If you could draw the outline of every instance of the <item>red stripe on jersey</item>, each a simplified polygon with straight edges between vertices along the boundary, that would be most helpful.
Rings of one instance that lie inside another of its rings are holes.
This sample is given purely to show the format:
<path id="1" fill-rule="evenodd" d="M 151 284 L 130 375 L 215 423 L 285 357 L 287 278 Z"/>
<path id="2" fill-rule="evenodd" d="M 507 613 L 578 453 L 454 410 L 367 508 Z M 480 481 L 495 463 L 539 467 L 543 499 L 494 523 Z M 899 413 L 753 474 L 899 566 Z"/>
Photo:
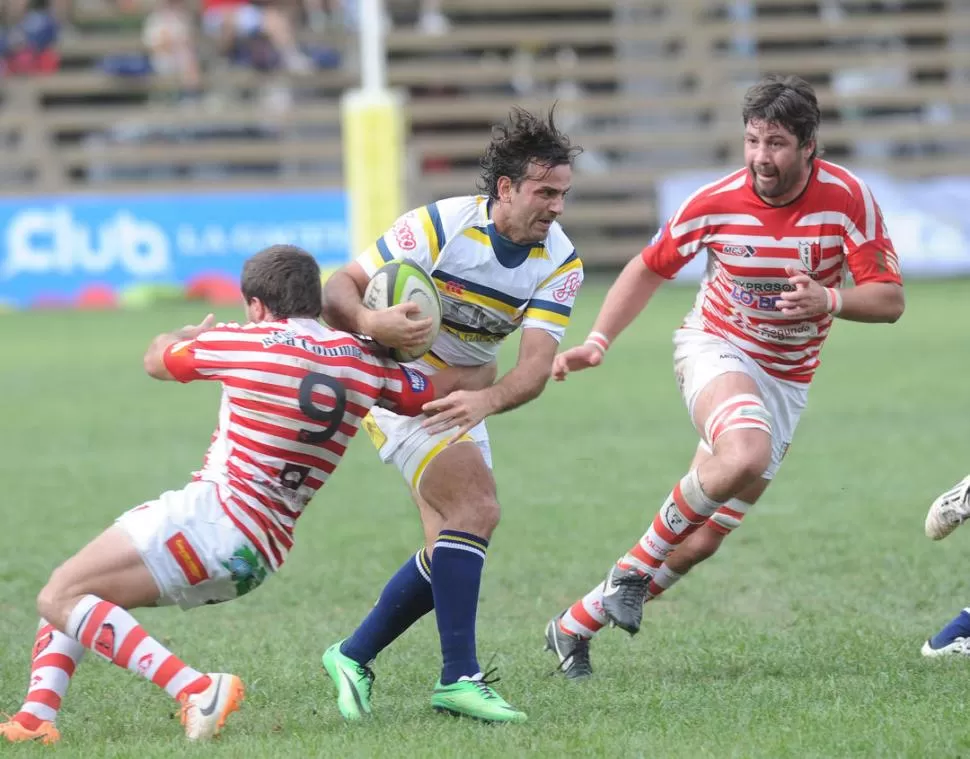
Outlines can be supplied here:
<path id="1" fill-rule="evenodd" d="M 288 400 L 295 401 L 299 399 L 299 389 L 236 377 L 226 376 L 220 378 L 223 385 L 236 390 L 263 394 Z M 376 401 L 380 396 L 380 391 L 366 384 L 341 379 L 342 384 L 349 389 L 360 393 Z M 370 409 L 348 400 L 346 405 L 347 411 L 362 419 Z"/>
<path id="2" fill-rule="evenodd" d="M 230 429 L 227 434 L 228 439 L 234 443 L 254 453 L 269 457 L 319 469 L 329 474 L 336 466 L 325 459 L 302 453 L 258 442 Z"/>
<path id="3" fill-rule="evenodd" d="M 283 563 L 283 559 L 279 554 L 275 546 L 270 547 L 268 538 L 265 534 L 258 535 L 251 530 L 240 518 L 232 506 L 220 494 L 219 498 L 223 511 L 256 549 L 275 570 Z"/>
<path id="4" fill-rule="evenodd" d="M 877 203 L 864 183 L 840 166 L 816 158 L 806 191 L 795 201 L 783 207 L 769 206 L 756 195 L 746 170 L 737 171 L 692 194 L 641 255 L 645 265 L 664 277 L 672 277 L 698 252 L 713 260 L 712 277 L 704 279 L 698 305 L 688 318 L 687 325 L 732 339 L 771 375 L 799 382 L 808 382 L 819 364 L 818 351 L 834 321 L 826 316 L 795 322 L 776 312 L 776 299 L 790 286 L 787 268 L 805 271 L 821 286 L 840 286 L 846 267 L 857 284 L 878 280 L 901 283 L 895 267 L 895 253 L 885 229 Z"/>
<path id="5" fill-rule="evenodd" d="M 250 430 L 268 435 L 305 446 L 313 445 L 328 450 L 341 458 L 345 453 L 346 446 L 332 439 L 315 445 L 303 442 L 300 438 L 300 430 L 285 427 L 235 414 L 230 414 L 230 424 Z M 347 427 L 348 433 L 353 430 L 350 425 L 340 424 L 337 431 L 343 432 L 342 427 Z M 319 427 L 324 426 L 307 419 L 307 424 L 313 424 Z"/>

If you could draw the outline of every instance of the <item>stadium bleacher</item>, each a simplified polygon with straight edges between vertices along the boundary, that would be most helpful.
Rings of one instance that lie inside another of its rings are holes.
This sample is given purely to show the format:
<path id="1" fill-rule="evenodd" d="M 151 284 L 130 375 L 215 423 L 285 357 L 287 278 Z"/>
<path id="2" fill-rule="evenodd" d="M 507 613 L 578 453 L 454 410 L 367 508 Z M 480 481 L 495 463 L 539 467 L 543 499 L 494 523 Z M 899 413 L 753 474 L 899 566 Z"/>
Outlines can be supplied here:
<path id="1" fill-rule="evenodd" d="M 823 107 L 822 142 L 832 159 L 907 177 L 970 171 L 970 10 L 959 0 L 912 2 L 718 2 L 711 0 L 493 0 L 487 4 L 445 0 L 441 6 L 451 25 L 448 33 L 430 34 L 407 21 L 396 23 L 387 36 L 390 84 L 407 91 L 409 204 L 473 190 L 489 122 L 500 119 L 512 103 L 543 110 L 557 100 L 561 123 L 586 152 L 579 162 L 565 224 L 589 263 L 615 263 L 627 257 L 651 236 L 657 223 L 655 183 L 670 170 L 736 166 L 740 158 L 739 101 L 744 88 L 762 73 L 796 72 L 816 85 Z M 340 94 L 357 83 L 356 32 L 339 22 L 300 35 L 303 43 L 332 57 L 310 76 L 259 72 L 224 65 L 211 50 L 203 49 L 204 95 L 196 99 L 179 99 L 173 81 L 150 76 L 117 76 L 105 71 L 106 58 L 143 53 L 139 15 L 127 16 L 122 24 L 111 6 L 77 8 L 72 31 L 58 42 L 61 65 L 56 74 L 0 79 L 0 194 L 161 190 L 204 184 L 216 187 L 298 187 L 341 184 Z M 407 19 L 414 3 L 390 2 L 394 17 Z"/>

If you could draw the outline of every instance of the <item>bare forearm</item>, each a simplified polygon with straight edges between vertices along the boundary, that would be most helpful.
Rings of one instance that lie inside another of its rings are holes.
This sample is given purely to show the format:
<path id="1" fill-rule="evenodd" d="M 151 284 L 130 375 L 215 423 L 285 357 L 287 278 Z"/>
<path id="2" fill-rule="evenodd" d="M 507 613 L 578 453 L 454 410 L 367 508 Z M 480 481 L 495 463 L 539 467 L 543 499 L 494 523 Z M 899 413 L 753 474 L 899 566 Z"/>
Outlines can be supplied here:
<path id="1" fill-rule="evenodd" d="M 457 390 L 479 391 L 493 385 L 497 375 L 497 364 L 493 361 L 477 367 L 448 367 L 435 373 L 432 378 L 436 398 L 444 397 Z"/>
<path id="2" fill-rule="evenodd" d="M 368 311 L 362 302 L 361 294 L 355 281 L 349 274 L 342 271 L 333 274 L 326 282 L 323 293 L 323 318 L 333 329 L 362 334 L 368 334 L 367 323 L 367 315 Z"/>
<path id="3" fill-rule="evenodd" d="M 604 334 L 611 342 L 639 315 L 655 292 L 666 280 L 648 268 L 639 255 L 626 265 L 609 290 L 593 326 L 593 331 Z"/>
<path id="4" fill-rule="evenodd" d="M 841 290 L 842 306 L 837 317 L 846 320 L 871 323 L 892 323 L 898 320 L 904 311 L 905 305 L 903 290 L 901 286 L 889 283 L 871 283 Z"/>
<path id="5" fill-rule="evenodd" d="M 538 397 L 542 392 L 548 380 L 550 372 L 550 367 L 547 362 L 529 361 L 519 363 L 493 385 L 482 392 L 486 393 L 493 413 L 499 413 L 516 408 Z"/>

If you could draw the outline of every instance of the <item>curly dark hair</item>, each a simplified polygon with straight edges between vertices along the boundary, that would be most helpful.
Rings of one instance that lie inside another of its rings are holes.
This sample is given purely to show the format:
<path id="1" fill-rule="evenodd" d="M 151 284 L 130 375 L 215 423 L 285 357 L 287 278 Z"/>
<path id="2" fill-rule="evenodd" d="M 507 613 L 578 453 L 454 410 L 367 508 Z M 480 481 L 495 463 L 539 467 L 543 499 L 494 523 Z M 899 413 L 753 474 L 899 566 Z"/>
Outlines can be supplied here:
<path id="1" fill-rule="evenodd" d="M 746 91 L 742 107 L 743 122 L 745 126 L 752 120 L 777 123 L 794 135 L 802 147 L 812 140 L 816 141 L 816 147 L 811 158 L 817 157 L 821 151 L 816 138 L 821 119 L 820 112 L 815 91 L 809 83 L 800 77 L 792 75 L 767 75 Z"/>
<path id="2" fill-rule="evenodd" d="M 321 277 L 318 264 L 311 254 L 297 246 L 282 244 L 277 244 L 260 251 L 244 262 L 241 278 L 241 290 L 247 304 L 252 298 L 258 298 L 276 319 L 299 318 L 319 318 L 322 310 Z"/>
<path id="3" fill-rule="evenodd" d="M 509 177 L 516 186 L 524 180 L 531 162 L 550 168 L 570 163 L 583 151 L 580 146 L 571 144 L 568 136 L 557 130 L 554 121 L 555 104 L 544 120 L 521 108 L 514 106 L 504 124 L 493 126 L 491 140 L 480 162 L 482 171 L 478 186 L 479 191 L 493 199 L 498 198 L 498 182 L 500 177 Z"/>

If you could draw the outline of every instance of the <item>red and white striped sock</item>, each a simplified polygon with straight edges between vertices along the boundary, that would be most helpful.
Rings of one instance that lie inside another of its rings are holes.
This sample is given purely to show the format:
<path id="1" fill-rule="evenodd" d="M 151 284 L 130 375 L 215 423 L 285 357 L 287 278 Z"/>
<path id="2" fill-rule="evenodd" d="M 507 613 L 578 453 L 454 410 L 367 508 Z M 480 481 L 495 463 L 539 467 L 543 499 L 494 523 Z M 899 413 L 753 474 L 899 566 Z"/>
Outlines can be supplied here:
<path id="1" fill-rule="evenodd" d="M 177 699 L 205 690 L 211 683 L 209 676 L 189 667 L 159 642 L 150 636 L 126 610 L 94 595 L 85 595 L 69 615 L 67 631 L 84 646 L 119 666 L 141 675 L 165 690 L 168 694 Z"/>
<path id="2" fill-rule="evenodd" d="M 673 550 L 708 519 L 722 504 L 711 499 L 703 492 L 696 470 L 692 470 L 679 481 L 654 519 L 649 529 L 617 564 L 622 569 L 634 568 L 643 575 L 654 575 Z"/>
<path id="3" fill-rule="evenodd" d="M 20 709 L 12 718 L 28 730 L 35 730 L 44 721 L 55 722 L 62 700 L 65 695 L 76 666 L 83 656 L 85 649 L 80 643 L 55 629 L 47 620 L 41 619 L 36 634 L 32 652 L 31 677 L 24 703 Z"/>
<path id="4" fill-rule="evenodd" d="M 661 595 L 685 575 L 672 571 L 665 562 L 651 578 L 647 589 L 646 602 L 651 601 Z"/>
<path id="5" fill-rule="evenodd" d="M 560 628 L 566 633 L 586 639 L 592 638 L 597 632 L 605 626 L 607 619 L 602 607 L 603 593 L 603 583 L 599 583 L 581 599 L 576 602 L 564 613 L 559 622 Z"/>

